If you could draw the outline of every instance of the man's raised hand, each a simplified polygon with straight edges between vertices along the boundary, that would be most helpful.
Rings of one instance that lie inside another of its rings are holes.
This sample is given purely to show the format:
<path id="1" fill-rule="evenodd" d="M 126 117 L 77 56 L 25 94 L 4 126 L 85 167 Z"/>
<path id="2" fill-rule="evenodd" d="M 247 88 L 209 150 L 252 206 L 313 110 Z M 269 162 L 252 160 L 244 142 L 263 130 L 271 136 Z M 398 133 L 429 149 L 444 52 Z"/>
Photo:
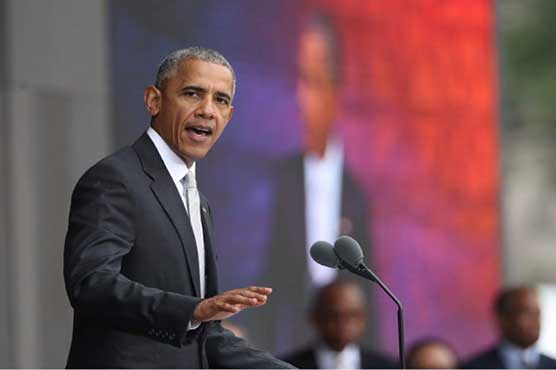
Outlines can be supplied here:
<path id="1" fill-rule="evenodd" d="M 198 303 L 193 314 L 193 321 L 197 322 L 201 322 L 226 319 L 234 315 L 247 308 L 265 305 L 268 295 L 272 292 L 272 288 L 251 286 L 253 287 L 234 289 L 203 300 Z"/>

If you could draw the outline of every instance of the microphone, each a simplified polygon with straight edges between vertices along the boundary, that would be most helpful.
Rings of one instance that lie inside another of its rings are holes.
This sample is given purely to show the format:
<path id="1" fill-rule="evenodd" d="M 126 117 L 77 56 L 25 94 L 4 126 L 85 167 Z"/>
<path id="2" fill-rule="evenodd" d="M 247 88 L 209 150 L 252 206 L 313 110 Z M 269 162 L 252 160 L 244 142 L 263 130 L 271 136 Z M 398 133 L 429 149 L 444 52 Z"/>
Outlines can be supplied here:
<path id="1" fill-rule="evenodd" d="M 322 241 L 314 243 L 311 247 L 310 253 L 313 259 L 318 263 L 325 266 L 333 268 L 344 268 L 355 274 L 378 284 L 381 289 L 393 300 L 397 307 L 398 339 L 400 366 L 405 370 L 404 346 L 403 308 L 399 300 L 388 288 L 366 265 L 361 247 L 356 240 L 346 235 L 338 237 L 333 247 L 330 243 Z"/>
<path id="2" fill-rule="evenodd" d="M 340 261 L 340 265 L 349 271 L 359 276 L 377 283 L 377 277 L 365 264 L 362 250 L 358 242 L 354 239 L 344 234 L 337 239 L 334 245 L 334 251 L 337 257 Z"/>
<path id="3" fill-rule="evenodd" d="M 325 241 L 317 241 L 311 246 L 310 250 L 310 254 L 313 259 L 314 260 L 321 265 L 332 268 L 341 268 L 340 261 L 337 256 L 333 248 L 332 244 Z"/>
<path id="4" fill-rule="evenodd" d="M 334 244 L 334 250 L 338 258 L 349 265 L 354 267 L 358 267 L 362 264 L 364 264 L 363 259 L 363 253 L 361 248 L 357 241 L 347 235 L 343 235 L 338 238 Z"/>

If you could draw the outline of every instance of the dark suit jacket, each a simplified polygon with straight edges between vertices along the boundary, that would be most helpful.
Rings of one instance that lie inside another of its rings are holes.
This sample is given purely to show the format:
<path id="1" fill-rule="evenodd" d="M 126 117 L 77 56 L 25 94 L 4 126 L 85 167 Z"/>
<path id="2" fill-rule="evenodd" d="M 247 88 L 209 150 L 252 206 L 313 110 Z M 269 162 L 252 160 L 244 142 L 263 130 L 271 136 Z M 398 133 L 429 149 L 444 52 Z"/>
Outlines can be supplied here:
<path id="1" fill-rule="evenodd" d="M 311 330 L 307 321 L 307 307 L 314 293 L 307 268 L 306 241 L 304 166 L 303 154 L 299 153 L 276 164 L 276 194 L 274 204 L 274 212 L 270 237 L 270 248 L 264 276 L 261 283 L 272 287 L 274 291 L 268 305 L 268 309 L 257 313 L 257 328 L 264 328 L 263 333 L 272 339 L 267 344 L 277 352 L 283 353 L 294 348 L 299 348 L 311 338 Z M 370 249 L 368 229 L 367 200 L 344 165 L 341 198 L 341 218 L 342 228 L 341 233 L 350 235 L 359 241 L 367 257 Z"/>
<path id="2" fill-rule="evenodd" d="M 315 369 L 319 367 L 316 360 L 316 353 L 314 349 L 310 347 L 309 347 L 282 357 L 287 362 L 301 369 Z M 397 368 L 396 363 L 382 355 L 376 353 L 372 351 L 361 349 L 361 369 L 386 369 Z"/>
<path id="3" fill-rule="evenodd" d="M 461 368 L 466 369 L 504 369 L 505 366 L 498 352 L 497 347 L 493 347 L 486 351 L 479 354 L 473 358 L 467 361 L 462 364 Z M 537 368 L 542 369 L 556 369 L 556 360 L 549 357 L 545 355 L 541 354 Z"/>
<path id="4" fill-rule="evenodd" d="M 248 367 L 287 367 L 288 365 L 273 358 L 267 353 L 249 348 L 245 342 L 221 327 L 219 322 L 204 323 L 197 330 L 185 331 L 196 305 L 200 301 L 197 254 L 193 232 L 180 196 L 153 143 L 144 133 L 134 144 L 102 160 L 87 171 L 79 181 L 73 193 L 64 253 L 64 276 L 68 295 L 74 310 L 74 330 L 67 366 L 82 368 L 109 367 L 155 368 Z M 217 295 L 217 275 L 212 235 L 213 231 L 211 211 L 206 199 L 201 195 L 201 212 L 206 252 L 206 297 Z"/>

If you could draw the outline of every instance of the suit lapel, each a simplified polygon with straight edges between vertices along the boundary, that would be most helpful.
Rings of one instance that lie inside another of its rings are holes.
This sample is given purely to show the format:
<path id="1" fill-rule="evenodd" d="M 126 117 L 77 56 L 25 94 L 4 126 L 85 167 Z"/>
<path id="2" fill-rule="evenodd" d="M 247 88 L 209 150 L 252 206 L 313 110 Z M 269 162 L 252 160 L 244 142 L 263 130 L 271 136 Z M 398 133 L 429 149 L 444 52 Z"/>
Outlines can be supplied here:
<path id="1" fill-rule="evenodd" d="M 180 238 L 185 255 L 189 273 L 195 290 L 194 294 L 200 296 L 199 268 L 198 263 L 198 255 L 193 231 L 183 203 L 173 181 L 165 167 L 163 162 L 156 148 L 146 133 L 137 140 L 133 146 L 141 160 L 145 172 L 152 178 L 151 189 L 174 226 Z"/>
<path id="2" fill-rule="evenodd" d="M 555 360 L 543 354 L 540 354 L 539 362 L 537 367 L 541 369 L 547 369 L 554 368 L 556 365 Z"/>
<path id="3" fill-rule="evenodd" d="M 199 192 L 201 201 L 201 217 L 203 229 L 203 233 L 205 248 L 205 265 L 207 278 L 206 285 L 206 296 L 209 297 L 218 294 L 218 283 L 216 263 L 216 256 L 214 252 L 212 235 L 213 233 L 213 229 L 212 218 L 210 214 L 210 209 L 208 205 L 208 202 L 204 196 Z"/>
<path id="4" fill-rule="evenodd" d="M 306 363 L 301 366 L 300 367 L 300 368 L 317 369 L 318 367 L 318 365 L 316 359 L 316 349 L 311 349 L 313 350 L 310 350 L 306 359 Z"/>

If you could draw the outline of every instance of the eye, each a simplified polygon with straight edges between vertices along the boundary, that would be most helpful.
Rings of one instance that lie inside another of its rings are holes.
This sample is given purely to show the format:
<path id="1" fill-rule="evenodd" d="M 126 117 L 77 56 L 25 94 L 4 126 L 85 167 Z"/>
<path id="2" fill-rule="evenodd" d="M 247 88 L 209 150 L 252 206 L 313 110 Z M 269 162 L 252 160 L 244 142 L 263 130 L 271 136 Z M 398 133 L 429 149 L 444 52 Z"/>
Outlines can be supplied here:
<path id="1" fill-rule="evenodd" d="M 187 96 L 192 97 L 199 97 L 199 92 L 192 90 L 187 90 L 183 93 Z"/>
<path id="2" fill-rule="evenodd" d="M 217 103 L 227 106 L 229 105 L 229 100 L 227 98 L 221 97 L 216 97 L 216 99 Z"/>

